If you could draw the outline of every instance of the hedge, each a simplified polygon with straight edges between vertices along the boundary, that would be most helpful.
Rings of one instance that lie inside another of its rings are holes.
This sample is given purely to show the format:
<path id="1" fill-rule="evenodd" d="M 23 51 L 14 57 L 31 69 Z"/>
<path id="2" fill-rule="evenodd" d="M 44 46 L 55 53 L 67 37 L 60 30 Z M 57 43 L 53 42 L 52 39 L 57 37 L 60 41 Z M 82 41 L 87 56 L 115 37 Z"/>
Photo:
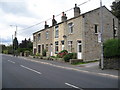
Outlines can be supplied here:
<path id="1" fill-rule="evenodd" d="M 63 57 L 63 58 L 65 62 L 69 62 L 70 59 L 76 59 L 77 57 L 77 53 L 68 53 L 68 54 Z"/>
<path id="2" fill-rule="evenodd" d="M 107 58 L 116 57 L 120 57 L 120 39 L 112 39 L 105 41 L 104 46 L 104 57 Z"/>

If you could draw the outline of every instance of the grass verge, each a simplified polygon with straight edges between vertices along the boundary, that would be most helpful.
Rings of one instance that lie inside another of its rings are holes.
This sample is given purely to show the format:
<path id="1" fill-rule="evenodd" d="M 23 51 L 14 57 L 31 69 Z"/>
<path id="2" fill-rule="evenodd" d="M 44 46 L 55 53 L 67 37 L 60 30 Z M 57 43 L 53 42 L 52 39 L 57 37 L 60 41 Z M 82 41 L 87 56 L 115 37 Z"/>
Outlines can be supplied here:
<path id="1" fill-rule="evenodd" d="M 100 60 L 95 60 L 94 61 L 90 61 L 82 62 L 74 63 L 71 65 L 76 65 L 85 64 L 97 62 Z"/>

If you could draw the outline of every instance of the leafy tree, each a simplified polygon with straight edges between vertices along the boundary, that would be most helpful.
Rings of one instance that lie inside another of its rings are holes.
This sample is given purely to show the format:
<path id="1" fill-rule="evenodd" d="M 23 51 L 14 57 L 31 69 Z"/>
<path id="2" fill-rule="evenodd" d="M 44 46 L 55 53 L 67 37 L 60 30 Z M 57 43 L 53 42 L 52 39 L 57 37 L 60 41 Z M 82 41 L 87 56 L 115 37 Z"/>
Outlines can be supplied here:
<path id="1" fill-rule="evenodd" d="M 8 54 L 13 54 L 13 47 L 14 46 L 11 45 L 7 46 Z"/>
<path id="2" fill-rule="evenodd" d="M 18 50 L 19 52 L 23 52 L 27 50 L 32 51 L 33 45 L 33 44 L 29 38 L 27 41 L 26 37 L 24 41 L 23 39 L 22 41 L 19 45 L 19 49 Z"/>
<path id="3" fill-rule="evenodd" d="M 22 43 L 19 44 L 19 47 L 22 48 L 27 48 L 32 49 L 33 45 L 30 39 L 26 40 L 26 37 L 25 40 L 22 40 Z"/>
<path id="4" fill-rule="evenodd" d="M 120 21 L 120 1 L 118 2 L 113 2 L 111 7 L 112 11 L 112 12 Z"/>
<path id="5" fill-rule="evenodd" d="M 18 41 L 16 37 L 15 38 L 13 41 L 13 46 L 14 50 L 17 50 L 18 48 Z"/>
<path id="6" fill-rule="evenodd" d="M 7 49 L 8 48 L 4 45 L 2 43 L 0 46 L 0 49 L 3 49 L 1 50 L 2 52 L 3 54 L 3 51 Z"/>

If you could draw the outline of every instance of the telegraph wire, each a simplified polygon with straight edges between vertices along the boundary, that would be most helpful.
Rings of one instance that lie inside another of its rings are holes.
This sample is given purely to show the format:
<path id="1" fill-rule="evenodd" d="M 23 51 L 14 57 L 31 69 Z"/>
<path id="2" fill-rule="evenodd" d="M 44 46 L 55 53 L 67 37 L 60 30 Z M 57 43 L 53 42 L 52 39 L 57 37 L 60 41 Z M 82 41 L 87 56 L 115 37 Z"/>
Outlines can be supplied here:
<path id="1" fill-rule="evenodd" d="M 52 19 L 53 18 L 50 18 L 48 19 L 35 24 L 23 29 L 20 30 L 25 30 L 33 27 L 45 22 L 46 21 L 48 21 Z M 84 2 L 76 6 L 80 6 L 84 4 L 89 2 L 91 0 L 88 0 Z M 75 8 L 71 8 L 63 12 L 67 12 L 72 10 L 73 9 Z M 61 15 L 61 13 L 57 15 L 54 16 L 57 17 Z"/>

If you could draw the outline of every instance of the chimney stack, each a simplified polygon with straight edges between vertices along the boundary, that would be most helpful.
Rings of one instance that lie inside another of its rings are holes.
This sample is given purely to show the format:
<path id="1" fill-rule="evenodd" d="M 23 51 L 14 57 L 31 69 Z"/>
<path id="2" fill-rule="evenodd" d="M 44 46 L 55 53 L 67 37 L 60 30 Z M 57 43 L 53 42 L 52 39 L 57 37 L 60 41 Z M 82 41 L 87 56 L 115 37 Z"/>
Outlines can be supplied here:
<path id="1" fill-rule="evenodd" d="M 62 14 L 61 21 L 63 22 L 67 20 L 67 17 L 65 13 L 63 11 Z"/>
<path id="2" fill-rule="evenodd" d="M 45 23 L 44 27 L 45 29 L 49 27 L 49 24 L 48 26 L 46 20 Z"/>
<path id="3" fill-rule="evenodd" d="M 53 26 L 57 24 L 57 22 L 55 19 L 55 16 L 53 14 L 52 25 Z"/>
<path id="4" fill-rule="evenodd" d="M 78 8 L 76 3 L 74 9 L 74 17 L 75 17 L 79 16 L 81 12 L 79 6 Z"/>

